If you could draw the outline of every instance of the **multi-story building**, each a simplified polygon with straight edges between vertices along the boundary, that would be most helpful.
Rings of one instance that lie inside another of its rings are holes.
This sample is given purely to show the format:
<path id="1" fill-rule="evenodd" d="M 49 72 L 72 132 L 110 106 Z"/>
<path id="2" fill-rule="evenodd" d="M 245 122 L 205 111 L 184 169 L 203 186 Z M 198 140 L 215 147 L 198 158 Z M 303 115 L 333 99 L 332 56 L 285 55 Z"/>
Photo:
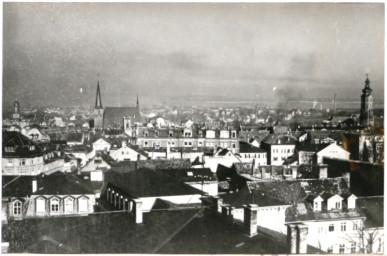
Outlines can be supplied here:
<path id="1" fill-rule="evenodd" d="M 285 160 L 289 157 L 293 155 L 295 150 L 296 140 L 292 137 L 288 135 L 278 134 L 272 134 L 266 138 L 262 141 L 261 146 L 264 149 L 268 152 L 268 161 L 267 161 L 269 165 L 282 165 Z"/>
<path id="2" fill-rule="evenodd" d="M 235 129 L 222 129 L 218 130 L 212 129 L 203 129 L 192 126 L 194 127 L 176 128 L 158 128 L 138 127 L 136 131 L 136 143 L 140 148 L 147 147 L 163 148 L 172 147 L 170 148 L 179 147 L 186 147 L 195 148 L 200 147 L 215 148 L 220 147 L 225 148 L 235 153 L 239 153 L 239 148 L 238 131 Z"/>
<path id="3" fill-rule="evenodd" d="M 44 171 L 43 169 L 44 165 L 44 151 L 34 142 L 30 139 L 20 133 L 15 131 L 9 132 L 3 132 L 2 165 L 2 175 L 37 175 Z"/>

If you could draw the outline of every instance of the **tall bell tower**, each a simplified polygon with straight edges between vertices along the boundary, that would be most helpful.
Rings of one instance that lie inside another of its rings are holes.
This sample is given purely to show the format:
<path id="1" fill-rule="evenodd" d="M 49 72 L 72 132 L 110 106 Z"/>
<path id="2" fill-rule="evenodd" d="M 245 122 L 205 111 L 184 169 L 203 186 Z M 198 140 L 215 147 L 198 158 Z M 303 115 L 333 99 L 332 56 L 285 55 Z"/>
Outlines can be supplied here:
<path id="1" fill-rule="evenodd" d="M 94 127 L 97 128 L 102 128 L 103 126 L 103 116 L 104 110 L 102 105 L 100 89 L 99 82 L 98 80 L 97 84 L 97 88 L 95 104 L 94 115 Z"/>
<path id="2" fill-rule="evenodd" d="M 373 112 L 373 98 L 371 94 L 372 93 L 372 89 L 370 87 L 370 81 L 367 73 L 367 77 L 365 81 L 365 86 L 363 90 L 362 89 L 363 94 L 361 95 L 361 99 L 360 120 L 360 124 L 364 126 L 372 126 L 374 125 Z"/>

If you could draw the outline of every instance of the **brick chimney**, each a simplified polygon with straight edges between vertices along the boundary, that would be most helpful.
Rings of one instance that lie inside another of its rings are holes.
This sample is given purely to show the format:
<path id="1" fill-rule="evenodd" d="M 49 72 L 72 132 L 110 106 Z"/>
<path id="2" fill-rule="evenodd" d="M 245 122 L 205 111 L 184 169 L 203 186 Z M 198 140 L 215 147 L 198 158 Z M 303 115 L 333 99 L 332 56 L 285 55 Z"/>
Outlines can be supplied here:
<path id="1" fill-rule="evenodd" d="M 308 226 L 304 224 L 301 224 L 297 226 L 298 232 L 298 249 L 297 253 L 300 254 L 306 254 L 307 252 L 307 242 Z"/>
<path id="2" fill-rule="evenodd" d="M 307 242 L 308 226 L 304 224 L 289 224 L 287 230 L 287 242 L 290 254 L 306 254 L 307 252 L 307 246 L 308 246 Z"/>
<path id="3" fill-rule="evenodd" d="M 289 252 L 292 254 L 296 254 L 297 252 L 297 232 L 296 225 L 292 224 L 288 224 L 290 225 L 287 225 L 287 241 Z"/>
<path id="4" fill-rule="evenodd" d="M 133 199 L 134 203 L 134 211 L 135 223 L 137 223 L 138 224 L 143 222 L 143 215 L 142 204 L 143 202 L 139 199 Z"/>
<path id="5" fill-rule="evenodd" d="M 244 227 L 243 227 L 246 234 L 250 237 L 257 235 L 257 229 L 258 225 L 257 225 L 258 205 L 256 204 L 250 204 L 244 206 Z"/>

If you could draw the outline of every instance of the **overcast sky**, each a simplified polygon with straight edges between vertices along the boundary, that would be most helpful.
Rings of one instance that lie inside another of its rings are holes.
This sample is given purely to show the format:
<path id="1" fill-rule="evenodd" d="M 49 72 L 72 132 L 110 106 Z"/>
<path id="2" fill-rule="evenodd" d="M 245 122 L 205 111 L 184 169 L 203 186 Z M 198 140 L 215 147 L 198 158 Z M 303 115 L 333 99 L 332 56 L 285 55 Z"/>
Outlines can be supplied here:
<path id="1" fill-rule="evenodd" d="M 251 3 L 231 4 L 212 4 L 66 3 L 4 3 L 3 44 L 3 97 L 5 105 L 17 96 L 24 105 L 49 105 L 94 104 L 98 73 L 102 92 L 103 105 L 134 105 L 137 91 L 140 96 L 140 104 L 168 102 L 222 100 L 269 100 L 273 98 L 273 87 L 277 87 L 285 95 L 302 99 L 331 97 L 337 92 L 337 97 L 360 99 L 361 90 L 364 86 L 365 74 L 369 73 L 375 101 L 383 102 L 384 68 L 384 4 L 255 4 Z"/>

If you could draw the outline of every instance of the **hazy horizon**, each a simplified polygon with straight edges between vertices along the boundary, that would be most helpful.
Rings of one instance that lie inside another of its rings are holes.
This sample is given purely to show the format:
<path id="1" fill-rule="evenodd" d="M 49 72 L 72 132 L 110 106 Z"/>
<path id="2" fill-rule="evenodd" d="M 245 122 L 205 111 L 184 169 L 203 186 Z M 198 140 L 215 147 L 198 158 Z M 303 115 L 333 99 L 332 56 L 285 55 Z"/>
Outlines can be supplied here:
<path id="1" fill-rule="evenodd" d="M 140 104 L 146 105 L 167 103 L 220 101 L 224 100 L 247 101 L 301 99 L 333 98 L 335 93 L 338 98 L 359 99 L 368 72 L 375 102 L 384 105 L 384 4 L 322 3 L 317 4 L 299 3 L 142 3 L 3 3 L 3 106 L 11 104 L 17 96 L 22 105 L 94 105 L 96 86 L 100 80 L 103 106 L 126 105 L 135 105 L 137 92 L 140 97 Z"/>

